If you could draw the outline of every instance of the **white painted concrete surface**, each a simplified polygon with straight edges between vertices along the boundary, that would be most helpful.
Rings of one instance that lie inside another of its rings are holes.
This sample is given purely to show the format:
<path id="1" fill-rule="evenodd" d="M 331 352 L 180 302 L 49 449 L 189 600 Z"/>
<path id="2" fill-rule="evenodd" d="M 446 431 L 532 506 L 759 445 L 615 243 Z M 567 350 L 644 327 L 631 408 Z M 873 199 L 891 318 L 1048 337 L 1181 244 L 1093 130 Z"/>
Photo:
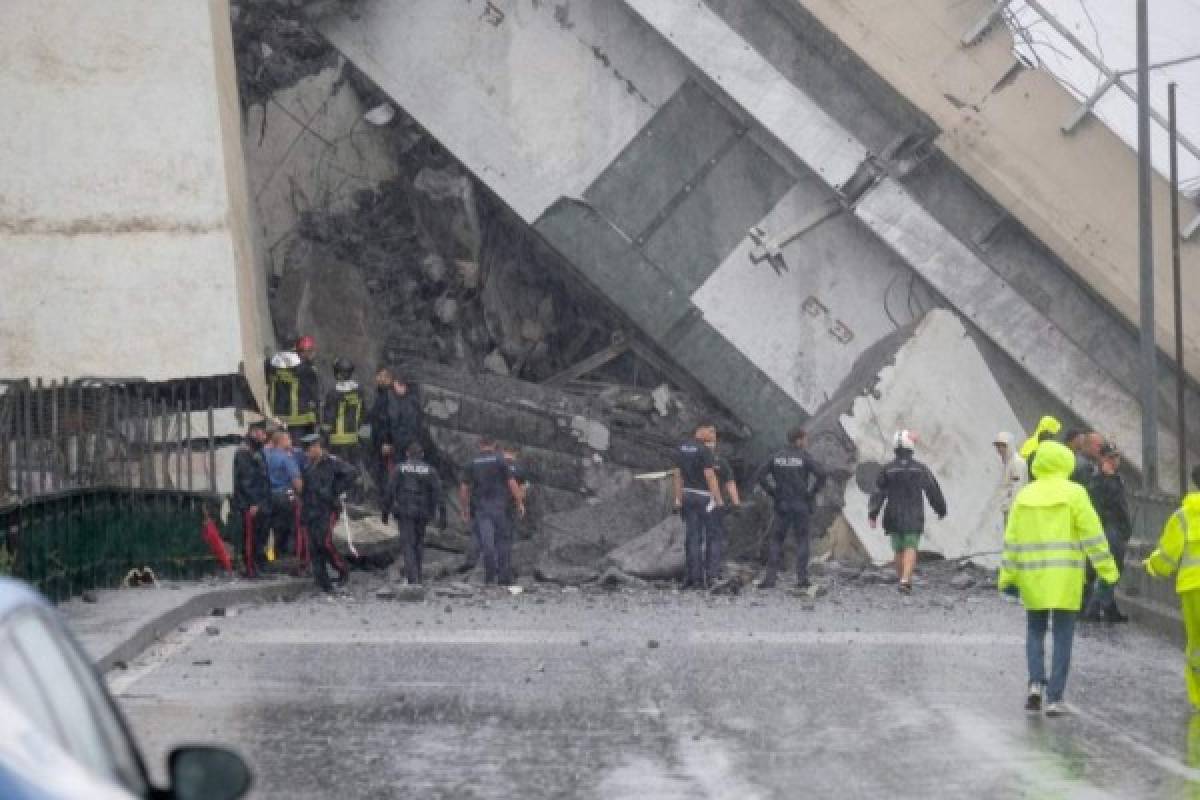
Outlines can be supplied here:
<path id="1" fill-rule="evenodd" d="M 952 558 L 978 554 L 977 563 L 994 565 L 1002 545 L 1002 529 L 996 489 L 1001 479 L 1001 465 L 990 442 L 999 430 L 1020 431 L 1019 424 L 1003 393 L 957 315 L 937 309 L 926 315 L 910 340 L 899 349 L 893 365 L 882 370 L 874 392 L 857 398 L 850 413 L 840 418 L 845 431 L 858 447 L 860 461 L 888 462 L 892 457 L 891 435 L 899 428 L 908 428 L 919 434 L 916 457 L 932 469 L 946 497 L 949 513 L 942 522 L 927 507 L 926 532 L 921 548 Z M 880 563 L 892 560 L 891 546 L 881 529 L 869 530 L 866 521 L 868 495 L 852 480 L 846 485 L 844 515 L 873 560 Z"/>
<path id="2" fill-rule="evenodd" d="M 780 275 L 766 262 L 755 263 L 749 258 L 753 242 L 745 238 L 693 296 L 693 301 L 702 311 L 707 321 L 748 357 L 807 412 L 815 413 L 837 390 L 863 351 L 895 329 L 883 307 L 891 294 L 891 311 L 901 325 L 913 321 L 906 304 L 907 282 L 897 285 L 910 272 L 882 246 L 874 246 L 865 232 L 848 229 L 860 225 L 852 216 L 842 214 L 825 222 L 781 250 L 789 269 Z M 783 231 L 825 199 L 803 183 L 790 190 L 759 224 L 768 231 Z"/>
<path id="3" fill-rule="evenodd" d="M 578 197 L 684 81 L 684 64 L 618 2 L 489 3 L 484 0 L 409 0 L 403 3 L 367 0 L 354 16 L 336 15 L 323 22 L 322 32 L 519 214 L 527 222 L 534 222 L 559 196 Z"/>
<path id="4" fill-rule="evenodd" d="M 0 135 L 0 269 L 5 287 L 0 299 L 0 377 L 102 375 L 162 379 L 236 372 L 244 360 L 253 390 L 262 393 L 261 354 L 269 336 L 264 281 L 257 271 L 244 174 L 227 0 L 165 4 L 154 0 L 106 0 L 102 4 L 63 0 L 6 0 L 0 7 L 0 99 L 6 112 Z"/>

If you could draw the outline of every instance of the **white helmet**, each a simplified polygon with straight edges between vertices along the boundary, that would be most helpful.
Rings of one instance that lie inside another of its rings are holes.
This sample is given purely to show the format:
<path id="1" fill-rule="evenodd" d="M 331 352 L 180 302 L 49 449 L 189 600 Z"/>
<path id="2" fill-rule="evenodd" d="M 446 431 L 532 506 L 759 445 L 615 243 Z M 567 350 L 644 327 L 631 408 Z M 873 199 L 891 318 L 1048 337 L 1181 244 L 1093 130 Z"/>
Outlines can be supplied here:
<path id="1" fill-rule="evenodd" d="M 907 429 L 900 429 L 894 434 L 893 441 L 893 447 L 897 449 L 901 448 L 911 450 L 915 450 L 915 442 L 917 438 L 914 432 Z"/>

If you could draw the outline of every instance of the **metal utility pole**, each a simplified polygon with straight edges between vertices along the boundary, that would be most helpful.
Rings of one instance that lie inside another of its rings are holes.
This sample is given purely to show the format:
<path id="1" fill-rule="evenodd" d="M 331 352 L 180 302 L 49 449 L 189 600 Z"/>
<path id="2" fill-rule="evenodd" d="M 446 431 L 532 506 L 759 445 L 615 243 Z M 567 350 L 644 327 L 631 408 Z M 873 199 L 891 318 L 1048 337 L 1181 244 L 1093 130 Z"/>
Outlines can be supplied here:
<path id="1" fill-rule="evenodd" d="M 1151 187 L 1150 105 L 1148 37 L 1148 0 L 1136 0 L 1138 156 L 1140 329 L 1141 384 L 1142 402 L 1142 453 L 1144 489 L 1158 491 L 1157 392 L 1157 350 L 1155 328 Z"/>
<path id="2" fill-rule="evenodd" d="M 1168 87 L 1168 115 L 1170 182 L 1171 195 L 1170 202 L 1170 218 L 1174 304 L 1174 319 L 1176 374 L 1176 402 L 1177 406 L 1179 491 L 1181 496 L 1187 493 L 1188 485 L 1187 444 L 1184 389 L 1185 381 L 1180 242 L 1176 98 L 1176 82 L 1171 82 Z"/>

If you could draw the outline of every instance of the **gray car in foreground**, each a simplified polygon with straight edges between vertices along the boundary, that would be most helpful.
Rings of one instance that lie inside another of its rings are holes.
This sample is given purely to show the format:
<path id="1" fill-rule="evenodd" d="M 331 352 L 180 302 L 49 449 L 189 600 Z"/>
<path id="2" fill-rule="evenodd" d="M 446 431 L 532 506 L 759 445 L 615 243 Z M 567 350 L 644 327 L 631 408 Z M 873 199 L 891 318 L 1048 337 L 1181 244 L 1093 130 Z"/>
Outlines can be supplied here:
<path id="1" fill-rule="evenodd" d="M 169 755 L 170 787 L 161 789 L 150 784 L 140 755 L 121 716 L 91 664 L 61 622 L 57 611 L 27 585 L 0 577 L 0 798 L 7 800 L 127 800 L 131 798 L 176 798 L 180 800 L 236 800 L 246 793 L 251 783 L 251 773 L 238 755 L 224 749 L 202 746 L 182 746 Z"/>

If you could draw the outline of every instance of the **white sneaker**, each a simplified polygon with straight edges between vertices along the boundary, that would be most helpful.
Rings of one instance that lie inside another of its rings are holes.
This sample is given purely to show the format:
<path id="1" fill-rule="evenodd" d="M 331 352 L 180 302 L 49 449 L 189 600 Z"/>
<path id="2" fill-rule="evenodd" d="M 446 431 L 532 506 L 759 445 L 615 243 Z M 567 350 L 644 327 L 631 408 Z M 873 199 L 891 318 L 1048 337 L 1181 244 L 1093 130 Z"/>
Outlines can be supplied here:
<path id="1" fill-rule="evenodd" d="M 1025 710 L 1032 713 L 1036 713 L 1042 711 L 1042 706 L 1044 690 L 1044 686 L 1039 683 L 1030 683 L 1027 698 L 1025 705 Z"/>
<path id="2" fill-rule="evenodd" d="M 1045 712 L 1048 717 L 1057 717 L 1065 715 L 1069 713 L 1065 703 L 1061 702 L 1050 702 L 1045 707 Z"/>

